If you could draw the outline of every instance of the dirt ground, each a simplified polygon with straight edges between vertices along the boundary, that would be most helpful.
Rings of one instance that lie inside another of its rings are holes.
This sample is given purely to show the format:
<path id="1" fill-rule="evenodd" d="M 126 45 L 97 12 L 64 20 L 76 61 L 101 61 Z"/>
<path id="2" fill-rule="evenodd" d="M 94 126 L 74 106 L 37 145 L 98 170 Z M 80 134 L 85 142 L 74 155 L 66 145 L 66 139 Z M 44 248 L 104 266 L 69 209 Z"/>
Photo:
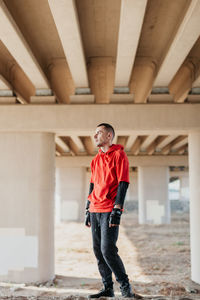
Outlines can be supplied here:
<path id="1" fill-rule="evenodd" d="M 172 221 L 170 225 L 138 225 L 137 214 L 133 213 L 123 214 L 118 243 L 119 253 L 123 260 L 133 288 L 146 299 L 168 299 L 172 300 L 181 299 L 200 299 L 200 286 L 190 280 L 190 258 L 189 235 L 189 215 L 185 214 L 176 214 L 172 215 Z M 98 291 L 102 286 L 95 259 L 92 250 L 91 231 L 81 223 L 73 222 L 67 222 L 56 226 L 55 231 L 55 256 L 56 262 L 55 269 L 56 277 L 52 282 L 40 283 L 32 285 L 4 283 L 0 283 L 0 299 L 36 299 L 40 300 L 51 299 L 84 299 L 90 293 Z M 115 283 L 116 297 L 120 297 L 119 286 Z"/>

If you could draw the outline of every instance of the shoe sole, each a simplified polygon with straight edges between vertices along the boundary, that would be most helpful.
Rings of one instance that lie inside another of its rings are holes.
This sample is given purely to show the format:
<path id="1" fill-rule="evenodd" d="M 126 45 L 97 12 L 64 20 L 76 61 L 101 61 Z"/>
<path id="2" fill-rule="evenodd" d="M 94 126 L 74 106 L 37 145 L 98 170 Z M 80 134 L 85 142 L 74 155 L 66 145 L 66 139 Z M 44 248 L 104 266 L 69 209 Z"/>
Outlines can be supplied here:
<path id="1" fill-rule="evenodd" d="M 87 296 L 87 299 L 94 299 L 107 298 L 115 298 L 115 295 L 111 296 L 105 296 L 95 297 L 97 298 L 93 297 Z"/>

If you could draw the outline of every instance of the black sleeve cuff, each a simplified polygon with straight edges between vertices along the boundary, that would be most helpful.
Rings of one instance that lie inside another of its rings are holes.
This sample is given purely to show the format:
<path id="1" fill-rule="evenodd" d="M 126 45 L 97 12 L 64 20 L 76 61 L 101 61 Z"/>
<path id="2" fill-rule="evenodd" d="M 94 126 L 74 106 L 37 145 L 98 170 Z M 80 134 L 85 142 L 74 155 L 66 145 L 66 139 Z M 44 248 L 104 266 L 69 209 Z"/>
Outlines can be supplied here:
<path id="1" fill-rule="evenodd" d="M 89 189 L 89 196 L 91 194 L 94 188 L 94 183 L 90 182 Z"/>
<path id="2" fill-rule="evenodd" d="M 90 205 L 90 201 L 88 200 L 87 199 L 86 206 L 86 210 L 88 210 Z"/>

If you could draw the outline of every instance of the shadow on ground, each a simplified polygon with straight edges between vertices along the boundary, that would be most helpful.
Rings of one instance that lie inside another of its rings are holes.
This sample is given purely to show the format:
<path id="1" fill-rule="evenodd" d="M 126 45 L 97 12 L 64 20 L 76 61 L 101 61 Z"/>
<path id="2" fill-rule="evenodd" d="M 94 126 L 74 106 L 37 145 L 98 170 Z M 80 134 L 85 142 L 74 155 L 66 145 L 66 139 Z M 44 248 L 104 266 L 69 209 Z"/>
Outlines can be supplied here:
<path id="1" fill-rule="evenodd" d="M 123 226 L 125 230 L 125 234 L 136 250 L 137 254 L 137 260 L 140 267 L 142 269 L 143 275 L 147 277 L 149 281 L 148 283 L 142 282 L 133 282 L 134 286 L 139 293 L 150 295 L 159 295 L 157 299 L 163 299 L 160 297 L 169 297 L 164 299 L 200 299 L 200 286 L 190 280 L 190 255 L 189 232 L 189 214 L 173 214 L 172 217 L 171 224 L 167 225 L 138 225 L 138 215 L 132 212 L 124 215 Z"/>
<path id="2" fill-rule="evenodd" d="M 123 234 L 121 242 L 127 241 L 128 246 L 125 244 L 121 245 L 122 258 L 126 260 L 126 265 L 131 275 L 132 285 L 138 293 L 145 297 L 142 299 L 173 300 L 200 300 L 200 286 L 194 283 L 190 279 L 190 257 L 189 234 L 189 215 L 173 215 L 171 225 L 138 225 L 137 215 L 131 213 L 123 215 L 122 224 L 122 232 Z M 74 224 L 65 224 L 59 227 L 57 233 L 58 240 L 61 242 L 57 244 L 58 257 L 57 255 L 57 265 L 60 271 L 68 272 L 68 276 L 57 275 L 54 280 L 45 283 L 27 284 L 0 283 L 0 299 L 25 300 L 45 300 L 52 299 L 56 300 L 73 299 L 87 299 L 88 294 L 95 293 L 101 288 L 101 281 L 93 267 L 96 262 L 90 249 L 89 242 L 89 237 L 90 233 L 80 224 L 72 223 Z M 120 298 L 119 285 L 115 283 L 116 299 Z M 148 280 L 142 280 L 140 271 L 136 272 L 137 265 L 141 269 L 143 274 Z M 133 260 L 134 252 L 136 252 L 137 263 Z M 73 231 L 72 235 L 69 234 Z"/>
<path id="3" fill-rule="evenodd" d="M 84 278 L 61 276 L 56 276 L 54 280 L 49 282 L 33 284 L 20 284 L 4 283 L 0 283 L 0 299 L 15 300 L 55 300 L 76 299 L 82 300 L 87 299 L 87 294 L 95 292 L 102 286 L 97 279 Z M 143 294 L 143 299 L 148 300 L 186 300 L 200 299 L 200 295 L 195 294 L 192 295 L 187 293 L 182 291 L 181 295 L 176 295 L 171 293 L 171 295 L 151 295 L 151 296 Z M 115 299 L 120 299 L 120 293 L 117 291 Z M 135 285 L 141 286 L 142 283 L 138 282 L 134 282 Z"/>

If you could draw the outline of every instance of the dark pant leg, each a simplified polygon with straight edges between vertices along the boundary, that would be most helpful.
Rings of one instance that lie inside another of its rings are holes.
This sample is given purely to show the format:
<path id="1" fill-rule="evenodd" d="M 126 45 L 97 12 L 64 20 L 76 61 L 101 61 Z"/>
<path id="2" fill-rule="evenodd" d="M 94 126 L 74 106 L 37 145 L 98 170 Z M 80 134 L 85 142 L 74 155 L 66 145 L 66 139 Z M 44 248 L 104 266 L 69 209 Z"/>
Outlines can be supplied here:
<path id="1" fill-rule="evenodd" d="M 101 251 L 101 234 L 100 221 L 101 213 L 90 213 L 91 221 L 92 236 L 93 244 L 93 250 L 96 257 L 99 271 L 102 278 L 102 281 L 105 287 L 112 287 L 113 285 L 112 276 L 112 272 L 110 268 L 105 261 Z"/>
<path id="2" fill-rule="evenodd" d="M 119 282 L 121 286 L 126 286 L 129 282 L 129 280 L 127 275 L 122 261 L 119 255 L 118 254 L 118 249 L 116 245 L 116 244 L 118 237 L 119 230 L 119 226 L 109 227 L 109 219 L 110 213 L 102 213 L 101 216 L 100 220 L 101 230 L 101 251 L 105 260 L 107 264 L 115 275 L 117 281 Z"/>

